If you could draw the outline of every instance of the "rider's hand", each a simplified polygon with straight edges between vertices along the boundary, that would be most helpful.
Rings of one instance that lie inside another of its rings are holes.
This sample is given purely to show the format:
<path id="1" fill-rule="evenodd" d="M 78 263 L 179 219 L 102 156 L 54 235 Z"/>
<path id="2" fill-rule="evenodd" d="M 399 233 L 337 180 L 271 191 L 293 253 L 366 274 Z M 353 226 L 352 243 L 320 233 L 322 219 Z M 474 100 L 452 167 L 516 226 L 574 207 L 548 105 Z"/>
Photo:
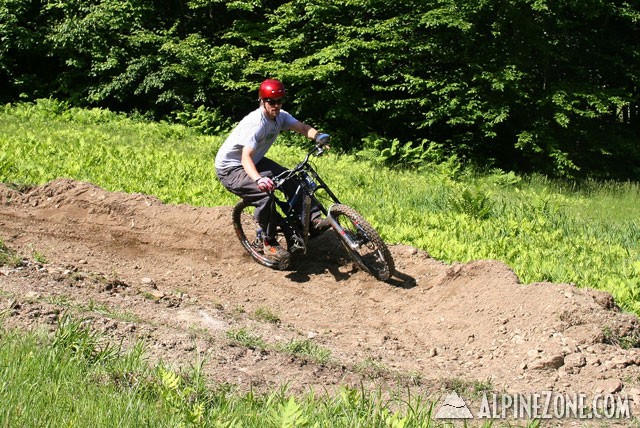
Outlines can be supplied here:
<path id="1" fill-rule="evenodd" d="M 263 176 L 256 180 L 257 187 L 258 185 L 259 190 L 265 192 L 274 190 L 276 186 L 272 179 L 268 177 Z"/>
<path id="2" fill-rule="evenodd" d="M 330 135 L 325 133 L 317 133 L 315 137 L 316 144 L 317 143 L 321 145 L 326 145 L 329 143 L 330 139 Z"/>

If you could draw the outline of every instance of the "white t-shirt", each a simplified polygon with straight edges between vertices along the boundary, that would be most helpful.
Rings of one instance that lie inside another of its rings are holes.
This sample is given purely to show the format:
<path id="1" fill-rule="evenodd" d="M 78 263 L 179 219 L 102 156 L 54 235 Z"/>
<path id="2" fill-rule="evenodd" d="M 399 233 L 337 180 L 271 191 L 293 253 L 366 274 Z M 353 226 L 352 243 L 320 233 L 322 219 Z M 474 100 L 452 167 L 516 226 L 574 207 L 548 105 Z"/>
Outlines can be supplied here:
<path id="1" fill-rule="evenodd" d="M 298 121 L 292 115 L 281 109 L 275 120 L 269 119 L 265 114 L 263 108 L 260 107 L 250 113 L 242 119 L 227 138 L 216 154 L 215 163 L 215 169 L 225 169 L 230 167 L 241 166 L 241 159 L 243 147 L 247 146 L 254 149 L 254 153 L 252 157 L 254 163 L 258 163 L 265 155 L 279 134 L 283 130 L 289 130 Z"/>

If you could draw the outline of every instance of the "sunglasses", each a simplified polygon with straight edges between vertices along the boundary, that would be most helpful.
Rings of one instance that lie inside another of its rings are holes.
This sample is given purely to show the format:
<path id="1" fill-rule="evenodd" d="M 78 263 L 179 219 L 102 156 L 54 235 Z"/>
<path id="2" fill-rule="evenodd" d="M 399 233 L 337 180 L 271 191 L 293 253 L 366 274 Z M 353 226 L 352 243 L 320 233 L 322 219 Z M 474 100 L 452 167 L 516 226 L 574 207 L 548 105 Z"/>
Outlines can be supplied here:
<path id="1" fill-rule="evenodd" d="M 263 101 L 271 105 L 282 105 L 284 102 L 284 98 L 275 99 L 267 98 Z"/>

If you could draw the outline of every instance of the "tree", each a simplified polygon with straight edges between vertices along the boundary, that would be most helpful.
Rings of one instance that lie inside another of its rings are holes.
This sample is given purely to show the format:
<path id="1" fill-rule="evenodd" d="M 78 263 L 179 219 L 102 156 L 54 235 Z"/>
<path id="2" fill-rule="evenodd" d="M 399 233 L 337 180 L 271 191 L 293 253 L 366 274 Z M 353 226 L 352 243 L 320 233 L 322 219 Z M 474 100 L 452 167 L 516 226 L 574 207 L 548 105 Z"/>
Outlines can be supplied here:
<path id="1" fill-rule="evenodd" d="M 358 150 L 373 133 L 378 142 L 414 149 L 431 146 L 476 164 L 568 176 L 597 173 L 604 177 L 640 176 L 640 151 L 636 144 L 640 133 L 640 42 L 640 5 L 619 0 L 399 0 L 182 0 L 75 0 L 51 2 L 28 0 L 5 0 L 0 7 L 0 76 L 10 82 L 0 90 L 2 100 L 52 95 L 80 105 L 97 105 L 125 111 L 141 111 L 157 118 L 194 115 L 189 124 L 210 113 L 216 118 L 238 120 L 256 101 L 257 84 L 266 77 L 283 78 L 291 96 L 286 108 L 296 115 L 336 134 L 344 150 Z"/>
<path id="2" fill-rule="evenodd" d="M 41 43 L 47 28 L 43 23 L 42 4 L 29 0 L 3 0 L 0 4 L 0 79 L 3 83 L 0 87 L 0 100 L 14 100 L 26 94 L 27 97 L 37 96 L 46 97 L 50 89 L 43 81 L 41 74 L 45 69 L 47 73 L 55 73 L 55 61 L 49 56 L 46 44 Z"/>

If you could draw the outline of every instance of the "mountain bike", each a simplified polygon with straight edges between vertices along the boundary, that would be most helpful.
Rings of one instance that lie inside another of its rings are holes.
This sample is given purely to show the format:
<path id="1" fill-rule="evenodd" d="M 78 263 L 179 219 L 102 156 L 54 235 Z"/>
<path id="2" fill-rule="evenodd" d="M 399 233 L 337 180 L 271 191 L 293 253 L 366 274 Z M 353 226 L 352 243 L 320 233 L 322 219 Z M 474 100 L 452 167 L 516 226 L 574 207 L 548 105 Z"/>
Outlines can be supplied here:
<path id="1" fill-rule="evenodd" d="M 232 213 L 234 229 L 242 245 L 254 260 L 263 266 L 283 270 L 289 268 L 292 258 L 307 253 L 310 235 L 310 219 L 312 204 L 317 207 L 328 220 L 337 237 L 352 260 L 363 270 L 379 280 L 386 281 L 395 273 L 394 261 L 388 248 L 374 228 L 354 209 L 341 203 L 311 164 L 311 158 L 322 156 L 326 150 L 322 145 L 317 144 L 307 152 L 302 162 L 272 178 L 277 190 L 269 193 L 273 200 L 269 228 L 276 228 L 275 232 L 271 229 L 267 231 L 268 236 L 274 236 L 280 246 L 288 251 L 292 257 L 285 260 L 275 260 L 263 254 L 263 240 L 254 216 L 255 207 L 243 199 L 235 205 Z M 291 198 L 287 199 L 279 189 L 285 182 L 293 180 L 297 187 Z"/>

